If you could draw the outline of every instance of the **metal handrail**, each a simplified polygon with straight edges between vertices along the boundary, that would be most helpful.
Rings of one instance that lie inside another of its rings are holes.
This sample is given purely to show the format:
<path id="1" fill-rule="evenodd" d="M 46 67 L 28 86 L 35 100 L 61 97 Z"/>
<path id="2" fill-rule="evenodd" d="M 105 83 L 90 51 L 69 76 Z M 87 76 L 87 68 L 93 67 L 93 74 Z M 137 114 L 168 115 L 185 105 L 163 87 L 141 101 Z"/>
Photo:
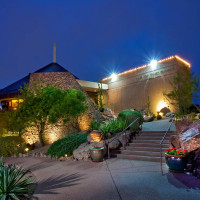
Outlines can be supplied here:
<path id="1" fill-rule="evenodd" d="M 162 163 L 162 145 L 168 133 L 169 132 L 173 122 L 174 122 L 175 118 L 173 118 L 172 117 L 171 122 L 169 126 L 162 139 L 160 143 L 160 158 L 161 172 L 163 176 Z"/>
<path id="2" fill-rule="evenodd" d="M 124 129 L 124 130 L 113 137 L 112 140 L 111 139 L 108 143 L 108 158 L 110 158 L 110 153 L 109 144 L 120 136 L 125 133 L 126 130 L 127 132 L 128 128 L 129 128 L 138 120 L 141 118 L 139 117 L 135 120 Z"/>

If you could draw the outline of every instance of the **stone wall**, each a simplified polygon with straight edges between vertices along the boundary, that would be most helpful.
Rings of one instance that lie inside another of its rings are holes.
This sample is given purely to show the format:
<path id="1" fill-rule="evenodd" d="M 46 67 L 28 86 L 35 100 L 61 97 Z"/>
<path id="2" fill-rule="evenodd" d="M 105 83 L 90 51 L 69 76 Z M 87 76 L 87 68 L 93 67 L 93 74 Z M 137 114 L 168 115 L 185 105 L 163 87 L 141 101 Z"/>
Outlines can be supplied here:
<path id="1" fill-rule="evenodd" d="M 86 112 L 86 113 L 82 115 L 78 118 L 78 122 L 79 128 L 77 129 L 72 126 L 70 122 L 65 125 L 64 126 L 62 122 L 60 122 L 55 125 L 49 125 L 45 128 L 45 132 L 44 136 L 46 144 L 50 144 L 66 135 L 80 130 L 83 131 L 88 129 L 91 121 L 94 119 L 102 119 L 102 116 L 97 107 L 90 99 L 86 92 L 83 89 L 76 80 L 74 76 L 69 72 L 50 72 L 46 73 L 34 73 L 30 74 L 30 79 L 29 88 L 32 89 L 34 84 L 36 83 L 40 85 L 46 83 L 44 84 L 49 84 L 53 86 L 56 86 L 64 90 L 71 88 L 75 89 L 80 90 L 83 92 L 86 97 L 86 104 L 87 104 L 89 108 Z M 24 135 L 24 138 L 27 142 L 32 143 L 38 142 L 38 133 L 36 128 L 34 127 L 30 127 Z"/>

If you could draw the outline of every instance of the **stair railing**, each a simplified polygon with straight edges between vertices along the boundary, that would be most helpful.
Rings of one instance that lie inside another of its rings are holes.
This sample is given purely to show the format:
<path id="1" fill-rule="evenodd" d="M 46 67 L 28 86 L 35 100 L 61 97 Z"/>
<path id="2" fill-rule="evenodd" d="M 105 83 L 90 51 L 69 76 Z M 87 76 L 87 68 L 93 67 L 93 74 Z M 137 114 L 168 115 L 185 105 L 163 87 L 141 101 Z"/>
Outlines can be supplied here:
<path id="1" fill-rule="evenodd" d="M 172 125 L 175 119 L 176 118 L 172 118 L 171 121 L 171 123 L 170 123 L 168 128 L 163 137 L 160 143 L 160 162 L 161 172 L 163 176 L 162 163 L 162 156 L 163 158 L 162 153 L 162 145 L 168 133 L 169 132 Z"/>
<path id="2" fill-rule="evenodd" d="M 126 136 L 124 135 L 126 135 L 126 131 L 134 124 L 141 118 L 139 117 L 130 124 L 121 132 L 115 135 L 112 139 L 112 141 L 111 139 L 108 143 L 108 157 L 110 160 L 110 153 L 109 144 L 113 141 L 118 138 L 122 135 Z M 126 147 L 124 146 L 126 145 L 122 144 L 124 148 Z"/>

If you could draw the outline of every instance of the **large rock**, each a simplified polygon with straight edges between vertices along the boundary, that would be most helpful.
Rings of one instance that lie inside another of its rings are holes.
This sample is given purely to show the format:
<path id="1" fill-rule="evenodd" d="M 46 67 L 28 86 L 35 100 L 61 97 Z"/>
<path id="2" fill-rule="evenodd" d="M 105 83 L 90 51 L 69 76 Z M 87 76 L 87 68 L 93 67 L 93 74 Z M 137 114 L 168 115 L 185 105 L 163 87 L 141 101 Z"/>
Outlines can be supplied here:
<path id="1" fill-rule="evenodd" d="M 148 117 L 144 117 L 144 122 L 150 122 L 154 120 L 154 117 L 152 116 L 146 116 Z"/>
<path id="2" fill-rule="evenodd" d="M 178 149 L 181 148 L 180 141 L 179 137 L 177 136 L 170 136 L 170 142 L 174 148 Z"/>
<path id="3" fill-rule="evenodd" d="M 104 110 L 102 114 L 105 120 L 112 120 L 116 118 L 116 117 L 110 108 L 104 108 Z"/>
<path id="4" fill-rule="evenodd" d="M 181 148 L 187 150 L 189 152 L 193 151 L 199 148 L 200 148 L 200 120 L 199 120 L 194 123 L 190 125 L 186 131 L 180 134 L 180 140 Z"/>
<path id="5" fill-rule="evenodd" d="M 90 149 L 93 147 L 104 147 L 104 152 L 106 153 L 107 150 L 105 142 L 101 142 L 103 143 L 84 143 L 80 145 L 77 149 L 73 151 L 73 157 L 77 160 L 86 160 L 90 159 Z"/>
<path id="6" fill-rule="evenodd" d="M 113 138 L 106 140 L 106 142 L 107 146 L 109 143 L 109 149 L 118 149 L 119 148 L 121 144 L 119 140 L 118 139 L 114 139 Z"/>
<path id="7" fill-rule="evenodd" d="M 171 118 L 175 117 L 175 114 L 171 112 L 169 112 L 165 114 L 166 117 L 170 117 Z"/>
<path id="8" fill-rule="evenodd" d="M 118 139 L 124 148 L 126 147 L 124 146 L 128 146 L 126 145 L 130 142 L 131 136 L 131 135 L 130 131 L 126 131 L 125 133 L 120 135 Z"/>

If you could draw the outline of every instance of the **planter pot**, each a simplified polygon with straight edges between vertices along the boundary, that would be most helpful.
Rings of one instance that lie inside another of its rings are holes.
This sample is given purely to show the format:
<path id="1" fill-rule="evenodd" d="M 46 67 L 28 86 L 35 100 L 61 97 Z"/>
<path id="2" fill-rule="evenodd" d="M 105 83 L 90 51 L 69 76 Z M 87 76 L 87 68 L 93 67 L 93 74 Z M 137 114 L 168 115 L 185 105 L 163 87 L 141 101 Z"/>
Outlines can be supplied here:
<path id="1" fill-rule="evenodd" d="M 102 147 L 96 148 L 94 147 L 90 149 L 90 151 L 91 157 L 93 162 L 102 162 L 104 157 L 104 147 Z"/>
<path id="2" fill-rule="evenodd" d="M 165 159 L 170 171 L 175 172 L 184 172 L 185 166 L 186 168 L 187 160 L 187 156 L 183 156 L 171 155 L 165 154 Z"/>

